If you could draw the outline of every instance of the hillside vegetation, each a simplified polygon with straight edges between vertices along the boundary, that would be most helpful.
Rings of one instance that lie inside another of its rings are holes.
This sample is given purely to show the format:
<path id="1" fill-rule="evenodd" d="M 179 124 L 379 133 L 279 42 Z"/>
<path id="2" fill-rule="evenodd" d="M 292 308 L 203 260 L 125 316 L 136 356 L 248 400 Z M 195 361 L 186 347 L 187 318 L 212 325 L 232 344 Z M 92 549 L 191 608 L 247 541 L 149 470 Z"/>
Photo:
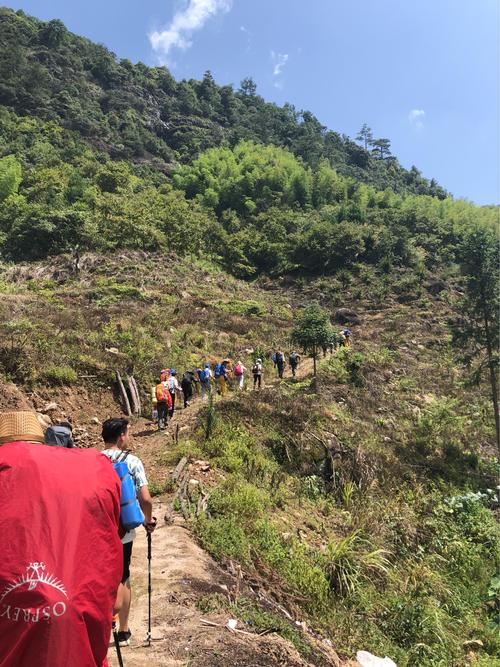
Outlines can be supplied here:
<path id="1" fill-rule="evenodd" d="M 361 648 L 392 657 L 400 667 L 494 667 L 500 658 L 498 634 L 498 432 L 491 412 L 498 414 L 498 209 L 454 199 L 414 169 L 407 171 L 385 149 L 373 152 L 322 126 L 312 114 L 264 102 L 249 78 L 237 90 L 216 84 L 208 72 L 202 81 L 176 81 L 167 70 L 118 60 L 106 48 L 69 33 L 60 21 L 45 23 L 5 8 L 0 13 L 0 408 L 31 407 L 41 410 L 52 399 L 74 424 L 78 445 L 99 445 L 97 418 L 120 411 L 114 373 L 133 373 L 139 385 L 146 413 L 135 423 L 154 490 L 181 512 L 199 543 L 231 573 L 241 566 L 246 584 L 238 600 L 209 591 L 196 599 L 202 614 L 229 614 L 245 622 L 247 630 L 276 632 L 291 642 L 307 664 L 322 667 L 330 664 L 312 648 L 311 636 L 350 658 Z M 265 389 L 190 407 L 180 418 L 183 427 L 163 438 L 146 428 L 151 387 L 161 367 L 183 370 L 229 356 L 250 368 L 257 356 L 264 359 Z M 305 354 L 299 378 L 276 381 L 270 358 L 273 348 L 290 349 L 290 336 L 303 307 L 317 302 L 337 328 L 334 312 L 343 306 L 356 310 L 352 347 L 318 358 L 318 376 L 313 383 Z M 185 457 L 193 464 L 208 461 L 210 471 L 203 506 L 195 490 L 174 502 L 170 470 Z M 259 603 L 260 589 L 267 593 L 272 607 Z"/>

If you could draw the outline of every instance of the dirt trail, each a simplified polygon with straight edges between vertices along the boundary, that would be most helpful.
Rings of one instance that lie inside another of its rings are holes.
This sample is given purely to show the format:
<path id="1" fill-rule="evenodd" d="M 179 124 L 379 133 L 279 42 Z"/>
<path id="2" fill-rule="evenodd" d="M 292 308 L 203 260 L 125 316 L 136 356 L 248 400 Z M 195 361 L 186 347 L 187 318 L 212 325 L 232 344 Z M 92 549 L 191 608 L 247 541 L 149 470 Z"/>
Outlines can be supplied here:
<path id="1" fill-rule="evenodd" d="M 330 658 L 311 663 L 303 660 L 291 644 L 276 635 L 263 636 L 234 633 L 225 627 L 228 618 L 215 614 L 202 613 L 196 606 L 197 601 L 205 595 L 215 592 L 227 597 L 234 588 L 235 580 L 218 566 L 196 543 L 182 518 L 175 518 L 173 522 L 165 523 L 164 516 L 169 513 L 169 503 L 165 499 L 155 502 L 154 514 L 158 517 L 158 527 L 153 536 L 152 581 L 152 645 L 146 646 L 148 611 L 148 576 L 147 543 L 145 531 L 139 529 L 134 543 L 131 569 L 132 601 L 130 625 L 133 634 L 130 647 L 122 648 L 125 667 L 311 667 L 315 665 L 341 665 L 333 651 Z M 196 399 L 189 408 L 176 410 L 176 416 L 166 433 L 158 433 L 150 422 L 141 419 L 134 426 L 135 437 L 134 450 L 144 461 L 147 469 L 151 465 L 157 468 L 157 457 L 159 449 L 178 426 L 181 433 L 193 426 L 204 403 Z M 297 373 L 298 378 L 304 378 L 312 372 L 312 361 L 308 359 L 302 362 Z M 115 649 L 111 644 L 108 654 L 110 667 L 118 667 Z M 267 379 L 267 387 L 280 381 L 274 377 Z M 213 627 L 203 624 L 202 618 L 219 624 Z M 165 478 L 171 472 L 164 467 Z"/>

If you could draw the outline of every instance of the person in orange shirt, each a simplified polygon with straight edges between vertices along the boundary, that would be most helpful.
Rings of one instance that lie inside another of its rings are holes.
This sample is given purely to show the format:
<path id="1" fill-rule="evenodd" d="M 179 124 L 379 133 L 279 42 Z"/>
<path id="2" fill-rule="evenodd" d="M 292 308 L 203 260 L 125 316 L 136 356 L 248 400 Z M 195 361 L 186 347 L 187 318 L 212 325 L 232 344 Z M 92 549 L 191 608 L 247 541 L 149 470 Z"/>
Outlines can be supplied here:
<path id="1" fill-rule="evenodd" d="M 156 394 L 158 418 L 158 430 L 162 430 L 166 428 L 168 424 L 168 414 L 172 407 L 172 398 L 168 386 L 166 374 L 162 372 L 160 379 L 156 386 Z"/>

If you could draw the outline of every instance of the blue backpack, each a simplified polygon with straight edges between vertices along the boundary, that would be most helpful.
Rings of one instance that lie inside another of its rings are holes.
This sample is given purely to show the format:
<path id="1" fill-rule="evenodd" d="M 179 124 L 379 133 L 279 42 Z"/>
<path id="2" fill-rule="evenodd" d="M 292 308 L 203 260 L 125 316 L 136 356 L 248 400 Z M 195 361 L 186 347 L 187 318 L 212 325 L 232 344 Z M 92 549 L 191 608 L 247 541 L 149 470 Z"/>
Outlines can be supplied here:
<path id="1" fill-rule="evenodd" d="M 224 374 L 224 365 L 219 363 L 215 366 L 214 373 L 215 378 L 217 378 Z"/>
<path id="2" fill-rule="evenodd" d="M 121 482 L 120 520 L 124 529 L 128 531 L 133 529 L 143 524 L 145 519 L 144 515 L 140 507 L 137 497 L 135 485 L 129 471 L 126 459 L 129 452 L 125 451 L 118 457 L 117 461 L 112 464 L 119 477 Z"/>
<path id="3" fill-rule="evenodd" d="M 210 370 L 207 368 L 206 368 L 202 370 L 201 371 L 199 374 L 200 381 L 205 382 L 209 380 L 210 378 Z"/>

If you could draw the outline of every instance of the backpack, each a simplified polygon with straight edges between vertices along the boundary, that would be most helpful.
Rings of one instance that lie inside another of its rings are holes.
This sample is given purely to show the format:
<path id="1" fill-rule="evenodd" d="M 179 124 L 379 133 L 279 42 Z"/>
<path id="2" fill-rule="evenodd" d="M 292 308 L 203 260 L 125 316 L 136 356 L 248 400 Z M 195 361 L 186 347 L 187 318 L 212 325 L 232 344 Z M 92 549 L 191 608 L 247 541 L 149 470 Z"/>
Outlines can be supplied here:
<path id="1" fill-rule="evenodd" d="M 156 387 L 156 400 L 159 402 L 163 402 L 167 401 L 167 398 L 165 394 L 166 389 L 165 385 L 162 384 L 164 383 L 159 383 Z"/>
<path id="2" fill-rule="evenodd" d="M 274 356 L 274 363 L 279 364 L 283 363 L 283 356 L 281 352 L 277 352 Z"/>
<path id="3" fill-rule="evenodd" d="M 126 461 L 129 452 L 126 451 L 121 453 L 113 464 L 113 466 L 121 481 L 120 521 L 125 530 L 129 531 L 143 524 L 145 519 L 137 498 L 137 492 Z"/>
<path id="4" fill-rule="evenodd" d="M 258 374 L 260 371 L 260 365 L 256 363 L 253 367 L 252 369 L 252 373 L 254 374 Z"/>
<path id="5" fill-rule="evenodd" d="M 74 447 L 74 443 L 72 437 L 72 431 L 68 427 L 57 425 L 49 426 L 45 433 L 45 444 L 55 446 L 70 448 Z"/>
<path id="6" fill-rule="evenodd" d="M 210 371 L 208 368 L 204 368 L 199 375 L 200 379 L 200 381 L 205 382 L 207 382 L 210 378 Z"/>
<path id="7" fill-rule="evenodd" d="M 234 369 L 234 372 L 235 376 L 239 376 L 243 375 L 243 369 L 241 365 L 242 364 L 237 364 Z"/>
<path id="8" fill-rule="evenodd" d="M 289 357 L 289 363 L 291 366 L 296 365 L 298 360 L 297 359 L 297 355 L 291 354 Z"/>
<path id="9" fill-rule="evenodd" d="M 223 364 L 220 364 L 220 363 L 215 366 L 214 373 L 215 378 L 219 378 L 224 373 L 224 369 Z"/>

